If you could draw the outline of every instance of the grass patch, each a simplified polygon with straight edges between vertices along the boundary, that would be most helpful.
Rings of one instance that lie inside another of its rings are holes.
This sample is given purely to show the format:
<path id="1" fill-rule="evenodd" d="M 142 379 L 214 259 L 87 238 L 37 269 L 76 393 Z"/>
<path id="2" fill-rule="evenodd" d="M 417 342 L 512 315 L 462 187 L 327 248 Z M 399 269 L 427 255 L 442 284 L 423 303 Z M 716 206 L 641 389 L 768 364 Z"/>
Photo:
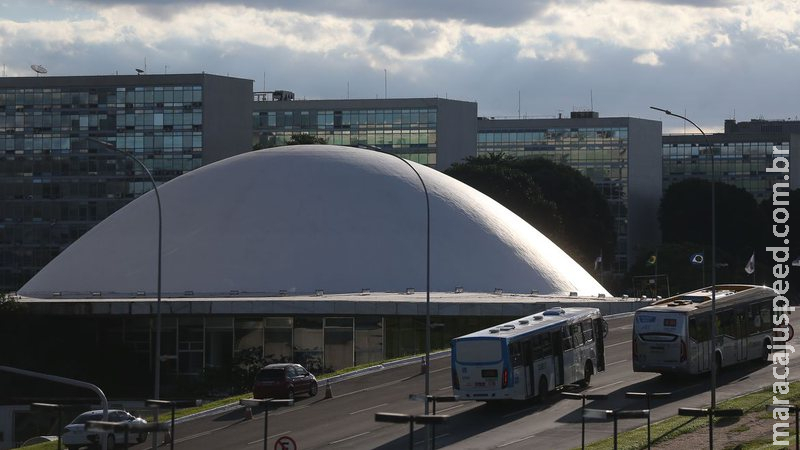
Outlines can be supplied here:
<path id="1" fill-rule="evenodd" d="M 663 443 L 682 435 L 703 428 L 708 429 L 708 418 L 674 416 L 651 425 L 651 434 L 652 444 Z M 771 420 L 771 415 L 764 414 L 766 405 L 771 403 L 773 394 L 770 388 L 718 403 L 718 409 L 742 409 L 745 414 L 757 414 L 767 420 Z M 629 431 L 618 434 L 618 449 L 623 450 L 641 450 L 647 448 L 647 430 L 646 425 Z M 794 405 L 800 400 L 800 380 L 790 383 L 789 395 L 785 397 Z M 613 436 L 590 444 L 586 448 L 592 450 L 613 449 Z M 732 418 L 720 418 L 715 420 L 715 428 L 733 424 L 738 419 Z M 731 447 L 751 450 L 765 448 L 763 443 L 768 441 L 753 441 L 754 447 Z M 725 432 L 744 430 L 733 428 L 725 428 Z M 772 448 L 770 438 L 768 447 Z"/>

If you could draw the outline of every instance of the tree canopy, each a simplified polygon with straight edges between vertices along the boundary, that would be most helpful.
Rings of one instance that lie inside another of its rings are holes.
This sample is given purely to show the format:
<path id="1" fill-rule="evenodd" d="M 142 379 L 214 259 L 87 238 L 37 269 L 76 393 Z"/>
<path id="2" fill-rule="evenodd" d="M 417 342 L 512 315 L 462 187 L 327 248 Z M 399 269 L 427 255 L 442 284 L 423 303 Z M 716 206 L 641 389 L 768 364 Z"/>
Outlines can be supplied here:
<path id="1" fill-rule="evenodd" d="M 553 241 L 589 271 L 593 271 L 595 258 L 601 254 L 612 255 L 615 237 L 612 217 L 605 198 L 591 181 L 575 169 L 542 159 L 518 159 L 501 153 L 469 157 L 463 162 L 454 164 L 444 172 L 491 197 L 521 217 Z"/>

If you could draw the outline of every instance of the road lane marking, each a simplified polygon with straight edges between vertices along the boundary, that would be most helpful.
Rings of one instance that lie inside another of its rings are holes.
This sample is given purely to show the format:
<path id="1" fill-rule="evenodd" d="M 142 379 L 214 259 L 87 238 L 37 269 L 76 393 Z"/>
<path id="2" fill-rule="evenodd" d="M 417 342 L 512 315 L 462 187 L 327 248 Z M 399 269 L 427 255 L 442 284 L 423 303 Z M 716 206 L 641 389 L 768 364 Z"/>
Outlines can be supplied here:
<path id="1" fill-rule="evenodd" d="M 441 391 L 442 390 L 447 390 L 452 388 L 451 384 L 450 386 L 447 386 L 439 389 L 437 389 Z"/>
<path id="2" fill-rule="evenodd" d="M 505 443 L 498 446 L 495 448 L 500 448 L 515 444 L 538 436 L 535 434 L 529 436 Z"/>
<path id="3" fill-rule="evenodd" d="M 629 361 L 630 360 L 625 359 L 623 360 L 610 363 L 606 363 L 605 366 L 607 367 L 622 363 Z"/>
<path id="4" fill-rule="evenodd" d="M 382 403 L 382 404 L 367 408 L 366 408 L 352 412 L 349 413 L 349 415 L 352 415 L 367 411 L 389 405 L 389 403 Z"/>
<path id="5" fill-rule="evenodd" d="M 444 368 L 433 370 L 429 373 L 434 373 L 443 371 L 452 369 L 450 368 L 452 367 L 444 367 Z"/>
<path id="6" fill-rule="evenodd" d="M 445 412 L 465 406 L 465 404 L 458 404 L 460 405 L 455 405 L 447 408 L 441 409 L 440 408 L 439 413 L 441 413 Z"/>
<path id="7" fill-rule="evenodd" d="M 279 437 L 290 434 L 292 432 L 290 431 L 286 431 L 284 432 L 278 433 L 270 436 L 269 435 L 267 439 L 273 439 L 277 437 Z M 263 437 L 262 439 L 258 439 L 258 440 L 247 443 L 247 445 L 252 445 L 263 442 L 264 441 Z"/>
<path id="8" fill-rule="evenodd" d="M 613 344 L 607 345 L 604 347 L 608 348 L 620 345 L 631 343 L 631 340 L 627 340 L 629 341 L 625 341 Z"/>
<path id="9" fill-rule="evenodd" d="M 629 380 L 622 380 L 617 382 L 602 386 L 591 389 L 588 391 L 595 391 L 609 387 L 623 383 L 627 382 Z"/>
<path id="10" fill-rule="evenodd" d="M 222 430 L 231 426 L 232 424 L 201 432 L 181 438 L 175 440 L 176 443 L 179 443 L 191 440 L 200 437 L 205 436 L 218 431 Z"/>
<path id="11" fill-rule="evenodd" d="M 372 433 L 368 431 L 369 432 L 366 432 L 347 437 L 339 440 L 333 441 L 328 443 L 328 445 L 333 445 L 357 438 Z"/>

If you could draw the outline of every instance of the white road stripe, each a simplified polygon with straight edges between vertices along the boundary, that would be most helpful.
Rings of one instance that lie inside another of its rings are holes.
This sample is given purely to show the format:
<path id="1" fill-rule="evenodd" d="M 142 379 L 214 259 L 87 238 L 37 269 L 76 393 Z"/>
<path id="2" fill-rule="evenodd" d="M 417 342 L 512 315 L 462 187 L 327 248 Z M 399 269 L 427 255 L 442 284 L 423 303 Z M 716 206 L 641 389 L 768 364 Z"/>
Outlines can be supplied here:
<path id="1" fill-rule="evenodd" d="M 455 405 L 447 408 L 441 409 L 438 410 L 438 413 L 442 413 L 445 412 L 465 406 L 465 404 L 458 404 L 460 405 Z"/>
<path id="2" fill-rule="evenodd" d="M 595 391 L 609 387 L 627 382 L 629 380 L 622 380 L 617 382 L 602 386 L 591 389 L 588 391 L 587 392 Z"/>
<path id="3" fill-rule="evenodd" d="M 372 433 L 370 432 L 366 432 L 362 433 L 347 437 L 339 440 L 333 441 L 328 443 L 328 445 L 333 445 L 353 439 Z"/>
<path id="4" fill-rule="evenodd" d="M 608 348 L 620 345 L 632 343 L 631 342 L 630 340 L 627 341 L 625 341 L 609 345 L 604 346 L 607 348 Z"/>
<path id="5" fill-rule="evenodd" d="M 385 406 L 389 404 L 390 403 L 382 403 L 382 404 L 367 408 L 366 408 L 352 412 L 349 413 L 349 415 L 352 415 L 367 411 Z"/>
<path id="6" fill-rule="evenodd" d="M 273 439 L 282 436 L 287 435 L 291 433 L 291 431 L 285 431 L 287 432 L 283 432 L 268 436 L 268 439 Z M 258 440 L 247 443 L 247 445 L 251 445 L 263 442 L 264 441 L 263 437 L 262 439 L 258 439 Z"/>
<path id="7" fill-rule="evenodd" d="M 624 360 L 618 361 L 610 363 L 606 363 L 605 366 L 607 367 L 622 363 L 630 361 L 626 359 Z"/>
<path id="8" fill-rule="evenodd" d="M 515 444 L 538 436 L 535 434 L 526 437 L 509 442 L 500 445 L 495 448 L 500 448 Z"/>

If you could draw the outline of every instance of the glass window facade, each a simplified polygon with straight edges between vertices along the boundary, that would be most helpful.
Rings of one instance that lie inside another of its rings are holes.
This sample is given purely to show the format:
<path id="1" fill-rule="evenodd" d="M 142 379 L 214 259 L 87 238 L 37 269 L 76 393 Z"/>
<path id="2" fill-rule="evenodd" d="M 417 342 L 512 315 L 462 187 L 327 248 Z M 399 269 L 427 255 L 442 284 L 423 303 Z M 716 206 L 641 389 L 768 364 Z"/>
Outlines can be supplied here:
<path id="1" fill-rule="evenodd" d="M 376 146 L 383 150 L 413 161 L 430 166 L 435 166 L 437 158 L 437 108 L 419 107 L 418 108 L 366 109 L 284 110 L 254 111 L 253 116 L 253 124 L 254 136 L 253 147 L 257 149 L 275 146 L 285 145 L 293 134 L 304 134 L 325 139 L 326 144 L 351 146 L 360 145 Z"/>
<path id="2" fill-rule="evenodd" d="M 532 122 L 530 127 L 495 127 L 490 124 L 480 124 L 478 132 L 478 154 L 502 153 L 519 158 L 543 158 L 575 168 L 594 182 L 604 195 L 614 217 L 617 240 L 612 270 L 616 273 L 624 273 L 628 266 L 628 156 L 629 144 L 628 135 L 629 129 L 625 126 L 603 127 L 541 127 Z"/>
<path id="3" fill-rule="evenodd" d="M 749 141 L 739 140 L 735 142 L 721 142 L 721 135 L 712 135 L 711 144 L 714 150 L 715 174 L 717 181 L 740 187 L 753 195 L 757 202 L 772 198 L 772 187 L 775 182 L 784 182 L 782 173 L 769 173 L 764 170 L 772 164 L 773 154 L 773 146 L 788 153 L 782 156 L 789 158 L 790 142 L 787 140 L 769 141 L 754 139 Z M 663 187 L 665 191 L 671 184 L 692 178 L 711 179 L 711 155 L 705 142 L 700 135 L 696 137 L 696 142 L 687 142 L 687 136 L 665 136 L 662 150 L 663 164 Z"/>
<path id="4" fill-rule="evenodd" d="M 158 184 L 201 166 L 203 162 L 203 87 L 199 84 L 184 85 L 0 88 L 0 291 L 15 291 L 61 251 L 96 224 L 152 187 L 150 180 L 134 161 L 86 139 L 92 137 L 104 140 L 137 157 L 148 167 Z"/>

